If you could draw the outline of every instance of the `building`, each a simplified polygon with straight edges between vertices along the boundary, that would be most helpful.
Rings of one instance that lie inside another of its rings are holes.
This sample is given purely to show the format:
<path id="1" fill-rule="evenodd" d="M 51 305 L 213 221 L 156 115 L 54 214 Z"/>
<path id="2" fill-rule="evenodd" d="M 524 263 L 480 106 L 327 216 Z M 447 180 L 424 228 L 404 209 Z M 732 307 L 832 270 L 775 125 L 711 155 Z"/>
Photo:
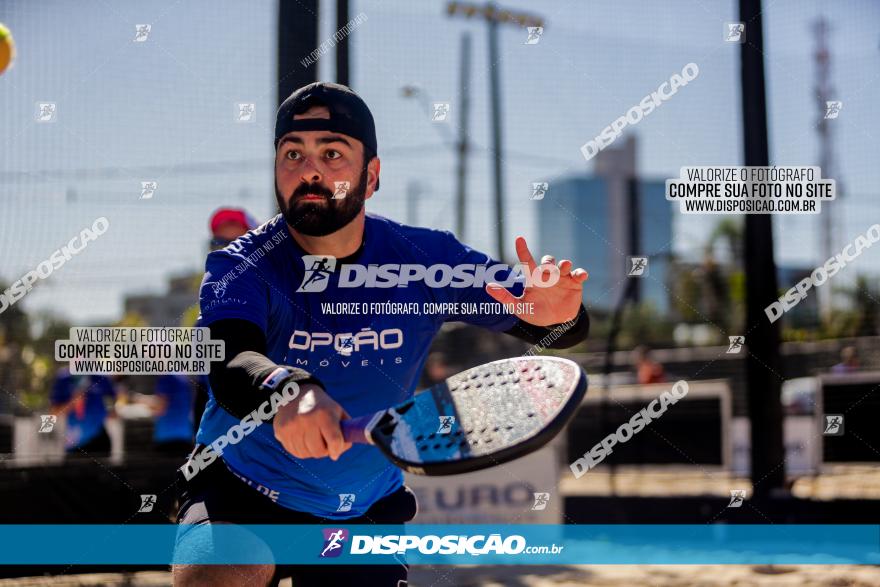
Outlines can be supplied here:
<path id="1" fill-rule="evenodd" d="M 199 272 L 187 275 L 170 278 L 168 284 L 168 292 L 162 295 L 129 295 L 124 298 L 124 310 L 126 314 L 133 313 L 142 316 L 149 326 L 169 327 L 182 326 L 181 321 L 186 313 L 193 305 L 198 303 L 198 290 L 203 274 Z"/>
<path id="2" fill-rule="evenodd" d="M 666 314 L 669 309 L 669 295 L 666 282 L 672 246 L 673 203 L 665 200 L 665 179 L 644 180 L 636 177 L 636 139 L 630 136 L 621 148 L 604 149 L 595 156 L 595 170 L 592 175 L 572 176 L 551 180 L 545 196 L 538 204 L 539 250 L 552 251 L 557 258 L 569 258 L 590 273 L 584 300 L 596 308 L 613 309 L 620 299 L 630 267 L 630 210 L 628 194 L 631 177 L 635 179 L 639 201 L 639 247 L 636 256 L 648 256 L 647 270 L 639 282 L 639 300 L 653 305 L 660 312 Z"/>

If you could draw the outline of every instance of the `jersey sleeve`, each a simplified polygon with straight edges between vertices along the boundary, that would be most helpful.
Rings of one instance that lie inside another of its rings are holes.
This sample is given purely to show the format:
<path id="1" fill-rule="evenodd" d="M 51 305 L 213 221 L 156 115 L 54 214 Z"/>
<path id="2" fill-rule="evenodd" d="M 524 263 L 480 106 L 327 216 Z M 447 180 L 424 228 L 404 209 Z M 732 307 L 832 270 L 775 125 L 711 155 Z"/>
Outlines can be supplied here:
<path id="1" fill-rule="evenodd" d="M 208 254 L 205 273 L 199 292 L 200 310 L 198 325 L 204 327 L 218 320 L 225 319 L 243 319 L 255 323 L 265 332 L 267 328 L 268 316 L 268 297 L 269 285 L 264 271 L 244 256 L 225 250 L 220 250 Z"/>
<path id="2" fill-rule="evenodd" d="M 485 285 L 491 282 L 502 284 L 515 296 L 522 295 L 524 287 L 524 277 L 516 273 L 512 267 L 503 264 L 489 256 L 462 243 L 451 232 L 443 232 L 445 240 L 444 244 L 445 262 L 452 266 L 473 265 L 474 284 L 466 287 L 455 287 L 451 285 L 443 289 L 444 301 L 454 304 L 454 310 L 445 315 L 444 321 L 459 321 L 496 331 L 504 331 L 513 327 L 518 320 L 515 315 L 505 312 L 500 304 L 486 292 Z"/>

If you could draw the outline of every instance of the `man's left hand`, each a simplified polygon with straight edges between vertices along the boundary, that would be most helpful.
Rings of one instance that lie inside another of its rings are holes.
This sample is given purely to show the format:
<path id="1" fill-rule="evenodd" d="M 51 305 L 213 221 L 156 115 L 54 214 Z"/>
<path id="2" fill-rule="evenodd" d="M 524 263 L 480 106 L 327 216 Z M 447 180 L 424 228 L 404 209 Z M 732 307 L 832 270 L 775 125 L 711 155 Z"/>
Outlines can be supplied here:
<path id="1" fill-rule="evenodd" d="M 525 322 L 538 326 L 545 326 L 562 323 L 574 319 L 579 311 L 582 300 L 583 283 L 588 279 L 588 272 L 580 267 L 572 270 L 573 262 L 564 258 L 557 264 L 555 258 L 549 254 L 542 257 L 540 267 L 536 264 L 524 238 L 520 236 L 516 240 L 515 246 L 519 260 L 526 266 L 530 274 L 541 282 L 526 285 L 523 295 L 519 297 L 514 296 L 498 283 L 487 283 L 486 292 L 495 300 L 503 304 L 517 304 L 523 312 L 514 312 L 516 316 Z M 542 286 L 541 283 L 551 281 L 554 273 L 558 273 L 558 281 L 550 286 Z M 527 312 L 530 307 L 533 311 Z"/>

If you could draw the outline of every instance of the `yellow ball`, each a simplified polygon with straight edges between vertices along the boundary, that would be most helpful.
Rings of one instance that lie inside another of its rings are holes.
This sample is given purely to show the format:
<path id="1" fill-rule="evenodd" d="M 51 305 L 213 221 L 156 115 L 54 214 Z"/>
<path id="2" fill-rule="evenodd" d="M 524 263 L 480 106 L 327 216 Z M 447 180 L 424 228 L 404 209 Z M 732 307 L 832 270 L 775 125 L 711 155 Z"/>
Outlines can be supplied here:
<path id="1" fill-rule="evenodd" d="M 6 26 L 0 23 L 0 74 L 4 73 L 10 66 L 15 56 L 15 47 L 11 32 L 9 30 Z"/>

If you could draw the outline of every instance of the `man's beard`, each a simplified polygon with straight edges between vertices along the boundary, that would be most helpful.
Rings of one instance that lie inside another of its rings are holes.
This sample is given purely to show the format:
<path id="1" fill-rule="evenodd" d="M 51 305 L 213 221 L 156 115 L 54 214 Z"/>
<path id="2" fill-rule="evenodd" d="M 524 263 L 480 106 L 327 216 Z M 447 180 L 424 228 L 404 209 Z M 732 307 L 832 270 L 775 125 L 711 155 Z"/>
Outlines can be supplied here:
<path id="1" fill-rule="evenodd" d="M 276 198 L 280 210 L 287 224 L 294 230 L 308 236 L 325 236 L 339 230 L 349 224 L 359 213 L 364 205 L 367 180 L 367 167 L 364 166 L 358 184 L 347 192 L 344 198 L 332 200 L 333 192 L 319 184 L 299 184 L 289 200 L 285 200 L 278 187 L 277 180 L 275 184 Z M 317 195 L 325 198 L 326 203 L 322 203 L 300 200 L 307 194 Z"/>

